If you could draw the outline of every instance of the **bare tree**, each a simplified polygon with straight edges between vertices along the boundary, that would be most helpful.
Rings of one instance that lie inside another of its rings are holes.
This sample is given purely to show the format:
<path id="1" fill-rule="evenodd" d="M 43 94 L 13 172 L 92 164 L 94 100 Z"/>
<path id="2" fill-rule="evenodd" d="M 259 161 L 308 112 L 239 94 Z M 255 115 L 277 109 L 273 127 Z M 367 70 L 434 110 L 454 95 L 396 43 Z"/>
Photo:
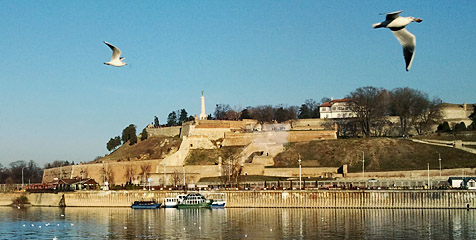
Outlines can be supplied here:
<path id="1" fill-rule="evenodd" d="M 333 122 L 338 125 L 337 126 L 337 135 L 340 137 L 357 137 L 360 130 L 359 126 L 359 122 L 354 118 L 344 118 L 342 119 L 337 119 Z M 326 129 L 331 129 L 333 126 L 329 124 L 325 124 Z"/>
<path id="2" fill-rule="evenodd" d="M 406 87 L 404 88 L 397 88 L 391 91 L 391 110 L 393 114 L 399 117 L 400 121 L 400 130 L 402 135 L 407 135 L 410 129 L 409 129 L 418 118 L 427 110 L 430 103 L 428 99 L 428 95 L 418 90 L 413 89 Z"/>
<path id="3" fill-rule="evenodd" d="M 351 111 L 355 114 L 359 121 L 363 135 L 367 137 L 371 136 L 372 125 L 377 121 L 383 118 L 387 112 L 388 93 L 385 89 L 381 88 L 377 88 L 370 86 L 365 87 L 361 87 L 350 93 L 347 97 L 352 99 L 352 104 L 350 105 Z"/>
<path id="4" fill-rule="evenodd" d="M 221 179 L 225 186 L 230 185 L 231 187 L 234 183 L 237 187 L 239 183 L 239 175 L 241 175 L 242 167 L 238 158 L 236 157 L 230 157 L 226 163 L 222 165 L 222 174 Z"/>
<path id="5" fill-rule="evenodd" d="M 141 167 L 141 171 L 140 175 L 142 176 L 142 183 L 147 183 L 148 178 L 150 173 L 151 167 L 151 166 L 152 165 L 148 164 L 145 163 L 140 166 Z"/>
<path id="6" fill-rule="evenodd" d="M 110 183 L 109 184 L 113 183 L 114 181 L 114 173 L 111 167 L 110 167 L 106 169 L 106 181 Z"/>
<path id="7" fill-rule="evenodd" d="M 125 176 L 128 181 L 128 182 L 132 183 L 132 181 L 134 178 L 134 173 L 135 175 L 134 169 L 130 163 L 126 168 Z"/>
<path id="8" fill-rule="evenodd" d="M 181 182 L 180 181 L 181 177 L 178 171 L 176 170 L 174 170 L 173 175 L 173 179 L 174 185 L 176 188 L 179 184 L 180 185 Z"/>
<path id="9" fill-rule="evenodd" d="M 214 113 L 215 119 L 220 120 L 226 120 L 226 113 L 231 110 L 231 108 L 229 104 L 216 104 L 215 112 Z"/>
<path id="10" fill-rule="evenodd" d="M 431 127 L 441 121 L 442 117 L 442 113 L 440 108 L 437 106 L 442 103 L 441 99 L 437 97 L 435 97 L 429 104 L 425 111 L 416 118 L 414 122 L 414 127 L 418 134 L 421 135 L 427 133 L 431 131 Z"/>

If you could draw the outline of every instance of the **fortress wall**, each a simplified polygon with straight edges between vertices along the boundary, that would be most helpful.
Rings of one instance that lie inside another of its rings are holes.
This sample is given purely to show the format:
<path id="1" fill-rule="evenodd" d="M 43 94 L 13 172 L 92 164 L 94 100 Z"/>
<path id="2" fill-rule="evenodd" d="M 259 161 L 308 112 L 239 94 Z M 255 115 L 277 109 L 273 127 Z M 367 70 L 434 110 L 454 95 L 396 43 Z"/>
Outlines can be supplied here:
<path id="1" fill-rule="evenodd" d="M 189 136 L 205 136 L 209 138 L 211 140 L 218 140 L 216 139 L 224 138 L 226 133 L 231 131 L 230 128 L 199 128 L 197 125 L 194 129 L 189 132 Z"/>
<path id="2" fill-rule="evenodd" d="M 222 144 L 224 146 L 245 146 L 253 142 L 262 143 L 275 143 L 298 142 L 306 142 L 314 140 L 325 139 L 337 139 L 336 132 L 333 130 L 324 130 L 322 131 L 289 131 L 267 132 L 241 133 L 235 133 L 231 132 L 225 133 L 225 138 Z"/>
<path id="3" fill-rule="evenodd" d="M 443 117 L 443 119 L 463 119 L 467 118 L 471 115 L 472 111 L 466 111 L 462 108 L 464 107 L 448 107 L 442 109 Z"/>
<path id="4" fill-rule="evenodd" d="M 267 176 L 290 177 L 299 177 L 299 168 L 264 168 L 264 175 Z M 304 177 L 319 177 L 328 175 L 329 173 L 333 174 L 337 174 L 337 172 L 338 168 L 327 167 L 324 167 L 320 168 L 301 168 L 301 176 Z"/>
<path id="5" fill-rule="evenodd" d="M 325 129 L 324 125 L 329 121 L 326 119 L 322 119 L 316 118 L 314 119 L 298 119 L 294 121 L 291 122 L 292 128 L 294 130 L 321 130 Z"/>
<path id="6" fill-rule="evenodd" d="M 187 143 L 188 144 L 190 144 L 190 149 L 216 149 L 216 146 L 212 143 L 208 137 L 202 136 L 189 136 L 191 137 L 186 137 Z"/>
<path id="7" fill-rule="evenodd" d="M 222 120 L 198 120 L 196 127 L 197 128 L 222 128 L 241 129 L 245 129 L 246 125 L 252 123 L 251 121 L 240 121 Z"/>
<path id="8" fill-rule="evenodd" d="M 129 167 L 133 169 L 134 180 L 139 180 L 139 175 L 142 171 L 140 167 L 150 165 L 150 171 L 155 173 L 157 166 L 162 160 L 157 159 L 155 160 L 148 160 L 128 162 L 112 162 L 91 164 L 73 165 L 66 166 L 59 168 L 46 169 L 44 170 L 42 182 L 44 183 L 53 181 L 54 178 L 82 178 L 92 178 L 102 186 L 104 183 L 104 168 L 108 173 L 111 168 L 112 176 L 112 180 L 108 183 L 119 185 L 124 184 L 128 181 L 126 172 Z"/>
<path id="9" fill-rule="evenodd" d="M 289 138 L 288 142 L 308 142 L 314 140 L 322 140 L 333 139 L 337 139 L 336 131 L 334 130 L 323 130 L 321 131 L 290 131 Z"/>
<path id="10" fill-rule="evenodd" d="M 184 124 L 183 123 L 182 128 L 180 133 L 180 137 L 182 140 L 184 136 L 189 136 L 190 131 L 192 131 L 193 130 L 195 126 L 191 124 L 189 123 L 191 122 L 188 122 Z"/>
<path id="11" fill-rule="evenodd" d="M 262 131 L 287 131 L 291 130 L 291 124 L 289 123 L 264 123 L 266 124 L 262 124 Z"/>
<path id="12" fill-rule="evenodd" d="M 146 128 L 146 132 L 147 131 L 149 136 L 166 136 L 170 137 L 179 136 L 182 127 L 180 126 L 171 126 L 173 127 L 154 128 Z"/>

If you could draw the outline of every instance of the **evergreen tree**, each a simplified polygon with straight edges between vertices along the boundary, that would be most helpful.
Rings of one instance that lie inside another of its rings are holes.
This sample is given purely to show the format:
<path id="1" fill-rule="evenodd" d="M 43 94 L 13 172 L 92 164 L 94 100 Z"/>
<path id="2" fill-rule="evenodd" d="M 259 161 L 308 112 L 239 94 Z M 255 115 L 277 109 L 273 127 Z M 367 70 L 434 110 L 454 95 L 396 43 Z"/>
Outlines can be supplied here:
<path id="1" fill-rule="evenodd" d="M 188 118 L 188 114 L 186 110 L 185 109 L 181 109 L 180 111 L 178 123 L 180 125 L 184 122 L 186 122 Z"/>
<path id="2" fill-rule="evenodd" d="M 160 126 L 158 117 L 156 116 L 155 115 L 154 120 L 153 126 L 157 128 L 158 127 Z"/>
<path id="3" fill-rule="evenodd" d="M 125 143 L 129 141 L 129 145 L 135 145 L 133 144 L 137 143 L 136 126 L 132 124 L 131 124 L 123 130 L 122 135 L 122 142 Z"/>
<path id="4" fill-rule="evenodd" d="M 146 129 L 147 128 L 144 128 L 141 133 L 141 139 L 140 137 L 141 141 L 142 141 L 146 140 L 148 137 L 148 133 Z"/>
<path id="5" fill-rule="evenodd" d="M 241 111 L 240 120 L 247 119 L 252 119 L 252 118 L 248 109 L 249 108 L 245 108 L 245 109 Z"/>
<path id="6" fill-rule="evenodd" d="M 177 125 L 177 115 L 175 111 L 174 111 L 170 113 L 169 114 L 167 120 L 167 125 L 169 126 L 173 126 Z"/>

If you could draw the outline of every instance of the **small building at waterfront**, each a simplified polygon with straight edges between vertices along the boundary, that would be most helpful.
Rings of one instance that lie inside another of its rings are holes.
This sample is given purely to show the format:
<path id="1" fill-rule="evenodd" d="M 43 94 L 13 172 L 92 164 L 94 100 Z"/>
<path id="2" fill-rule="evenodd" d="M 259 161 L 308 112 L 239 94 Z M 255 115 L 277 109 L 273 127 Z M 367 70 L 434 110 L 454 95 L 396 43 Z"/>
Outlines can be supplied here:
<path id="1" fill-rule="evenodd" d="M 454 188 L 466 188 L 469 190 L 475 190 L 476 188 L 476 177 L 472 176 L 474 177 L 449 177 L 448 181 L 451 187 Z"/>

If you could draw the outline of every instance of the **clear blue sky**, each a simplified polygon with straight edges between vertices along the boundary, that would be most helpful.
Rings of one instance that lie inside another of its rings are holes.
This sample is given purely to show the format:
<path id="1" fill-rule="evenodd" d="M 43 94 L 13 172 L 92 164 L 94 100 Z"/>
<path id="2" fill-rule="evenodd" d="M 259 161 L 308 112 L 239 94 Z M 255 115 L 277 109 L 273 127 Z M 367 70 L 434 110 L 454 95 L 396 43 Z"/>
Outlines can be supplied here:
<path id="1" fill-rule="evenodd" d="M 341 98 L 357 88 L 368 85 L 390 89 L 409 86 L 452 103 L 476 103 L 476 27 L 476 1 L 204 1 L 0 1 L 2 8 L 0 27 L 0 163 L 6 166 L 11 162 L 19 160 L 33 160 L 41 165 L 56 160 L 86 162 L 107 153 L 106 144 L 110 138 L 119 135 L 128 124 L 136 124 L 139 133 L 156 116 L 164 123 L 169 112 L 184 108 L 192 115 L 200 113 L 200 91 L 205 90 L 207 114 L 213 112 L 216 104 L 221 103 L 244 107 L 268 104 L 300 105 L 308 98 L 319 100 L 323 97 Z M 406 28 L 417 37 L 416 54 L 411 71 L 406 73 L 401 47 L 389 29 L 372 29 L 371 25 L 384 19 L 380 14 L 397 10 L 404 10 L 403 15 L 423 18 L 422 24 L 412 23 Z M 107 41 L 119 47 L 129 65 L 119 68 L 103 65 L 110 59 L 111 51 L 102 41 Z"/>

